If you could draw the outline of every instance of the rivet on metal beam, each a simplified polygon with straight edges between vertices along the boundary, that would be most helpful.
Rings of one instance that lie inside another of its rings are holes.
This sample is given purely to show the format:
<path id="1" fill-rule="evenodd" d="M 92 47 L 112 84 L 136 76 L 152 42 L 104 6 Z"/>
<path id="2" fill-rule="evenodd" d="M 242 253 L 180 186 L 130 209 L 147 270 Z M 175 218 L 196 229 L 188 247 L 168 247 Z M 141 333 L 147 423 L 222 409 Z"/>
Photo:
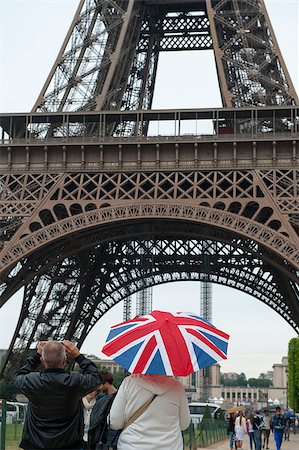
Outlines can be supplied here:
<path id="1" fill-rule="evenodd" d="M 118 165 L 121 166 L 122 166 L 123 161 L 122 158 L 123 160 L 122 151 L 122 144 L 119 144 L 118 147 Z"/>
<path id="2" fill-rule="evenodd" d="M 81 147 L 81 167 L 84 167 L 85 165 L 85 147 L 83 144 Z"/>
<path id="3" fill-rule="evenodd" d="M 159 165 L 160 163 L 160 145 L 158 144 L 156 144 L 156 165 Z"/>
<path id="4" fill-rule="evenodd" d="M 175 145 L 175 162 L 177 166 L 179 163 L 179 145 L 177 142 Z"/>
<path id="5" fill-rule="evenodd" d="M 66 150 L 66 146 L 63 146 L 62 149 L 63 151 L 62 156 L 62 160 L 63 168 L 65 168 L 67 163 L 67 157 Z"/>
<path id="6" fill-rule="evenodd" d="M 292 143 L 293 144 L 292 147 L 292 159 L 294 164 L 296 163 L 297 159 L 297 147 L 296 142 L 294 139 Z"/>
<path id="7" fill-rule="evenodd" d="M 8 147 L 7 150 L 7 163 L 8 169 L 10 169 L 12 164 L 11 153 L 11 147 Z"/>
<path id="8" fill-rule="evenodd" d="M 198 143 L 196 143 L 198 142 L 194 143 L 194 161 L 196 165 L 198 162 Z"/>
<path id="9" fill-rule="evenodd" d="M 272 160 L 273 164 L 276 164 L 277 159 L 276 146 L 276 141 L 273 141 L 272 144 Z"/>
<path id="10" fill-rule="evenodd" d="M 252 146 L 252 154 L 253 164 L 256 165 L 257 161 L 257 154 L 256 145 L 256 141 L 253 141 Z"/>
<path id="11" fill-rule="evenodd" d="M 233 165 L 236 166 L 237 162 L 237 142 L 234 141 L 233 144 Z"/>
<path id="12" fill-rule="evenodd" d="M 218 146 L 217 142 L 214 142 L 213 147 L 213 163 L 215 167 L 218 163 Z"/>
<path id="13" fill-rule="evenodd" d="M 100 162 L 100 166 L 103 167 L 104 165 L 104 146 L 102 144 L 99 146 L 100 152 L 100 156 L 99 158 Z"/>
<path id="14" fill-rule="evenodd" d="M 30 155 L 29 150 L 30 150 L 28 146 L 27 145 L 25 149 L 26 155 L 26 161 L 25 163 L 27 168 L 29 168 L 30 162 Z"/>
<path id="15" fill-rule="evenodd" d="M 44 167 L 47 168 L 48 166 L 48 147 L 46 146 L 44 146 Z"/>

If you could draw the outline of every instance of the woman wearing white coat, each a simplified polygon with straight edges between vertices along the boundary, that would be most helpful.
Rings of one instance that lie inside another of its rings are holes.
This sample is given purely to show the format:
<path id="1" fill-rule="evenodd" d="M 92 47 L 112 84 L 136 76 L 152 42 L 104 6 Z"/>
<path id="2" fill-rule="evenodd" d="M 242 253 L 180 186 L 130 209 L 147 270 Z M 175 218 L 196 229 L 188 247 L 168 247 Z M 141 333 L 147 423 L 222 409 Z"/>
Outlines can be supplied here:
<path id="1" fill-rule="evenodd" d="M 182 435 L 181 431 L 187 429 L 190 423 L 190 415 L 187 398 L 183 386 L 178 381 L 170 377 L 163 375 L 132 375 L 124 379 L 119 389 L 111 408 L 110 415 L 110 425 L 113 430 L 121 429 L 137 410 L 155 395 L 157 395 L 146 410 L 120 434 L 117 446 L 118 450 L 153 450 L 157 449 L 162 450 L 183 450 L 183 444 Z"/>
<path id="2" fill-rule="evenodd" d="M 245 433 L 247 433 L 246 421 L 244 417 L 243 418 L 243 413 L 241 410 L 235 420 L 235 432 L 237 444 L 237 448 L 242 448 L 242 446 L 244 439 Z"/>

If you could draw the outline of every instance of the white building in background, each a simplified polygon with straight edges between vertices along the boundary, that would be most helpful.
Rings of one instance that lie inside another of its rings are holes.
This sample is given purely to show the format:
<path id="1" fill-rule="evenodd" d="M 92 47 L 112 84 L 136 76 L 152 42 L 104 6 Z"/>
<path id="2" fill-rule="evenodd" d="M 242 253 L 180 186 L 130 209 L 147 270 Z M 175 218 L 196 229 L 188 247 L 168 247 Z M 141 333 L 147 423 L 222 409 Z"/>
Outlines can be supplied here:
<path id="1" fill-rule="evenodd" d="M 211 397 L 222 397 L 224 400 L 223 405 L 239 404 L 243 404 L 257 409 L 274 406 L 274 402 L 285 408 L 288 404 L 287 399 L 287 378 L 288 358 L 283 356 L 282 363 L 275 363 L 273 366 L 273 385 L 268 388 L 238 387 L 221 386 L 214 383 L 211 388 Z"/>
<path id="2" fill-rule="evenodd" d="M 282 363 L 280 364 L 277 363 L 273 365 L 273 386 L 287 386 L 287 381 L 288 373 L 287 368 L 288 370 L 288 357 L 283 357 L 282 359 Z"/>

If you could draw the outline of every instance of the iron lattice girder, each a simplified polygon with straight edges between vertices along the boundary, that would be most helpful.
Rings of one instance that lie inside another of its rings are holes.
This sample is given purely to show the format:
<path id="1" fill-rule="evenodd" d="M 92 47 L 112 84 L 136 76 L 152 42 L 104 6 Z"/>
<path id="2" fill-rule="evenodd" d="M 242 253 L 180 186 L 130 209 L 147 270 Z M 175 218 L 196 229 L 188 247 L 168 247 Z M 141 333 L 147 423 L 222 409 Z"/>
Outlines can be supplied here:
<path id="1" fill-rule="evenodd" d="M 98 173 L 46 174 L 12 174 L 1 177 L 2 196 L 1 269 L 3 273 L 34 251 L 60 238 L 62 233 L 70 233 L 107 222 L 146 217 L 152 214 L 158 218 L 175 216 L 181 220 L 200 220 L 209 223 L 217 220 L 219 227 L 231 227 L 235 231 L 252 238 L 260 239 L 261 243 L 279 252 L 296 265 L 298 259 L 296 242 L 298 241 L 298 204 L 297 200 L 299 172 L 294 169 L 284 170 L 272 169 L 263 171 L 250 171 L 232 170 L 228 171 L 156 172 L 151 173 L 141 172 Z"/>
<path id="2" fill-rule="evenodd" d="M 150 285 L 180 279 L 200 279 L 197 257 L 190 262 L 190 271 L 185 270 L 183 256 L 169 259 L 153 273 L 137 273 L 133 267 L 124 272 L 124 261 L 105 261 L 107 245 L 96 243 L 95 230 L 100 229 L 116 249 L 121 236 L 130 240 L 137 235 L 126 234 L 123 224 L 133 218 L 136 225 L 149 219 L 174 221 L 178 240 L 187 232 L 186 222 L 195 219 L 208 225 L 210 238 L 216 233 L 218 242 L 228 242 L 228 228 L 233 230 L 232 239 L 240 246 L 245 239 L 249 250 L 253 241 L 259 256 L 251 259 L 260 269 L 239 268 L 238 258 L 228 260 L 225 269 L 210 255 L 210 264 L 216 271 L 210 275 L 212 281 L 232 286 L 255 295 L 284 317 L 298 331 L 298 275 L 294 268 L 297 264 L 298 234 L 297 204 L 292 206 L 297 184 L 297 172 L 291 170 L 294 177 L 292 182 L 287 171 L 279 171 L 281 196 L 276 191 L 275 168 L 266 174 L 261 171 L 210 171 L 212 179 L 206 174 L 195 179 L 174 169 L 175 175 L 160 171 L 157 166 L 155 173 L 104 174 L 108 177 L 96 187 L 94 173 L 88 180 L 60 173 L 48 186 L 34 184 L 34 173 L 29 186 L 20 196 L 28 199 L 27 204 L 12 196 L 21 189 L 17 181 L 18 174 L 9 175 L 9 188 L 0 190 L 6 202 L 4 217 L 1 221 L 1 240 L 11 264 L 10 269 L 3 274 L 1 287 L 3 302 L 22 284 L 26 284 L 23 310 L 13 341 L 19 351 L 17 357 L 35 341 L 56 333 L 58 339 L 73 335 L 80 345 L 93 325 L 108 309 L 131 293 Z M 147 109 L 151 107 L 159 53 L 163 50 L 205 48 L 212 40 L 223 103 L 228 106 L 293 104 L 298 102 L 262 0 L 180 1 L 82 0 L 58 58 L 34 107 L 37 112 L 127 109 Z M 18 136 L 45 137 L 82 137 L 87 130 L 90 136 L 99 136 L 100 125 L 85 126 L 80 120 L 70 127 L 28 127 L 28 122 L 20 128 Z M 104 129 L 104 135 L 145 136 L 148 124 L 131 121 L 124 125 L 116 122 Z M 278 120 L 282 131 L 298 130 L 297 122 Z M 273 132 L 276 126 L 274 121 L 262 121 L 262 130 Z M 25 168 L 31 170 L 30 147 L 25 149 Z M 9 148 L 7 152 L 7 166 L 10 171 L 14 157 Z M 62 148 L 62 171 L 66 170 L 67 152 Z M 80 169 L 85 169 L 85 150 L 81 148 Z M 48 150 L 44 149 L 44 171 L 48 170 Z M 273 141 L 272 161 L 276 164 L 276 145 Z M 177 38 L 171 30 L 179 25 L 180 34 Z M 296 142 L 293 146 L 293 158 L 296 162 Z M 69 238 L 73 235 L 82 237 L 75 242 Z M 99 261 L 104 263 L 98 276 Z M 236 146 L 234 142 L 234 165 L 236 161 Z M 252 134 L 254 130 L 249 119 L 249 130 Z M 161 160 L 156 146 L 156 161 Z M 100 216 L 106 219 L 100 224 L 97 220 Z M 290 185 L 290 189 L 283 187 L 285 182 Z M 117 232 L 116 241 L 110 239 Z M 186 228 L 180 229 L 180 220 Z"/>
<path id="3" fill-rule="evenodd" d="M 33 109 L 41 112 L 116 109 L 146 109 L 151 108 L 159 52 L 167 50 L 183 50 L 214 48 L 218 77 L 224 106 L 267 105 L 298 104 L 298 98 L 279 49 L 263 0 L 232 0 L 196 2 L 143 2 L 132 0 L 124 1 L 82 0 L 58 57 Z M 134 127 L 130 127 L 128 134 L 133 132 Z"/>
<path id="4" fill-rule="evenodd" d="M 298 98 L 279 49 L 263 0 L 225 0 L 221 1 L 207 0 L 209 19 L 214 21 L 211 25 L 213 36 L 217 41 L 216 61 L 222 87 L 221 91 L 224 96 L 223 101 L 226 106 L 265 105 L 298 103 Z"/>
<path id="5" fill-rule="evenodd" d="M 157 51 L 168 51 L 205 50 L 213 48 L 208 18 L 205 13 L 188 15 L 188 13 L 178 12 L 174 15 L 169 15 L 169 11 L 165 11 L 164 18 L 154 10 L 154 16 L 151 15 L 151 10 L 148 10 L 147 18 L 142 25 L 140 37 L 137 48 L 137 53 L 147 50 L 152 35 L 154 34 L 156 42 Z"/>
<path id="6" fill-rule="evenodd" d="M 232 243 L 210 240 L 167 238 L 141 238 L 137 240 L 122 240 L 99 244 L 84 250 L 86 237 L 83 232 L 81 238 L 76 239 L 79 249 L 77 254 L 67 257 L 61 255 L 61 260 L 43 274 L 39 273 L 26 286 L 21 316 L 12 342 L 10 356 L 12 362 L 16 356 L 24 358 L 32 344 L 49 337 L 59 340 L 70 337 L 80 345 L 96 322 L 114 305 L 133 293 L 145 288 L 162 283 L 181 280 L 206 280 L 236 288 L 255 296 L 284 317 L 292 327 L 298 329 L 299 316 L 297 292 L 291 282 L 280 283 L 281 274 L 272 265 L 269 258 L 264 259 L 263 250 L 256 243 L 238 238 L 226 237 Z M 200 227 L 181 226 L 178 230 L 178 225 L 174 223 L 167 227 L 170 233 L 174 230 L 179 235 L 200 233 Z M 163 223 L 160 228 L 145 225 L 144 234 L 149 234 L 150 227 L 152 232 L 165 235 Z M 151 262 L 151 267 L 146 270 L 140 263 L 146 258 Z M 14 371 L 16 366 L 10 366 L 10 370 Z M 56 255 L 55 248 L 52 255 Z M 114 229 L 115 234 L 120 234 Z M 128 229 L 130 235 L 132 231 Z"/>

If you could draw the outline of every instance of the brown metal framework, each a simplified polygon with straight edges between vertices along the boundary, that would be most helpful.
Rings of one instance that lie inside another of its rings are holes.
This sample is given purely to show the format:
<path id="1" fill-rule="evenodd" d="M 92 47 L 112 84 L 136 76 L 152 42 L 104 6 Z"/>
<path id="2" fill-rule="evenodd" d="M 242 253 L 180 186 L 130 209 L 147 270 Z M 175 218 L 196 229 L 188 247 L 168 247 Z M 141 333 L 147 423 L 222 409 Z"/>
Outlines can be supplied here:
<path id="1" fill-rule="evenodd" d="M 151 109 L 159 52 L 164 51 L 197 50 L 205 50 L 213 48 L 222 98 L 224 106 L 230 107 L 298 104 L 298 98 L 289 75 L 272 28 L 263 0 L 192 0 L 188 1 L 114 0 L 81 0 L 72 24 L 49 76 L 34 106 L 33 111 L 46 112 L 89 110 Z"/>
<path id="2" fill-rule="evenodd" d="M 82 0 L 58 57 L 32 112 L 28 114 L 1 115 L 0 189 L 1 203 L 0 230 L 0 307 L 24 285 L 25 290 L 21 314 L 2 370 L 7 367 L 6 375 L 11 376 L 31 347 L 41 339 L 51 337 L 55 339 L 71 338 L 80 346 L 95 323 L 114 305 L 134 293 L 151 286 L 176 280 L 203 280 L 233 287 L 256 297 L 280 314 L 295 330 L 299 331 L 298 277 L 299 273 L 299 230 L 298 99 L 284 63 L 262 0 L 143 0 Z M 214 49 L 220 89 L 225 108 L 212 110 L 149 111 L 152 101 L 159 51 Z M 210 135 L 201 130 L 203 120 L 210 122 Z M 171 125 L 171 131 L 163 129 L 165 122 Z"/>

